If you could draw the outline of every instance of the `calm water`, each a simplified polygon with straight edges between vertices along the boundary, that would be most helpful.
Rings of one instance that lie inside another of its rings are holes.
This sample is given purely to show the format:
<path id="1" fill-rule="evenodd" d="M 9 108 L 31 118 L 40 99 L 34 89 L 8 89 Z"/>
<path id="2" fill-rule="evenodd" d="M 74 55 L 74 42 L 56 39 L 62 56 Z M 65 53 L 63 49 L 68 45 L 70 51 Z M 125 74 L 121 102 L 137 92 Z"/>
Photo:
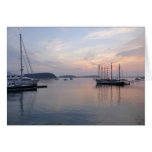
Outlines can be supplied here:
<path id="1" fill-rule="evenodd" d="M 144 81 L 135 82 L 128 86 L 121 87 L 115 86 L 96 86 L 96 82 L 92 79 L 88 78 L 76 79 L 64 81 L 63 79 L 57 80 L 49 80 L 40 82 L 40 83 L 47 84 L 49 88 L 42 88 L 35 91 L 15 93 L 8 93 L 8 100 L 7 104 L 8 108 L 8 125 L 71 125 L 144 125 L 145 120 L 144 111 L 145 94 L 144 89 Z"/>

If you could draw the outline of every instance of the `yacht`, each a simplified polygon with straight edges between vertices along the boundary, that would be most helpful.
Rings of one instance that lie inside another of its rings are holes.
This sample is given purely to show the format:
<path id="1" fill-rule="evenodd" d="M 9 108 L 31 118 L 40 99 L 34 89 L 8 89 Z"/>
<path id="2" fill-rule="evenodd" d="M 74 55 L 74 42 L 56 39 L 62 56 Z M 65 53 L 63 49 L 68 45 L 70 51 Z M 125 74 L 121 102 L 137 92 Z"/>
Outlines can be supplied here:
<path id="1" fill-rule="evenodd" d="M 36 87 L 38 82 L 38 80 L 26 77 L 23 76 L 22 79 L 22 84 L 21 81 L 21 76 L 19 75 L 14 74 L 10 73 L 7 73 L 7 88 L 22 87 Z"/>
<path id="2" fill-rule="evenodd" d="M 8 90 L 15 89 L 23 89 L 21 88 L 25 89 L 23 88 L 29 89 L 27 88 L 37 87 L 38 80 L 36 79 L 25 77 L 23 74 L 23 50 L 26 52 L 24 52 L 26 55 L 27 61 L 29 65 L 29 67 L 31 71 L 32 74 L 33 71 L 31 67 L 30 61 L 28 57 L 27 53 L 25 49 L 24 43 L 22 37 L 21 33 L 20 35 L 20 71 L 21 71 L 20 75 L 13 74 L 8 72 L 7 75 L 7 88 Z"/>

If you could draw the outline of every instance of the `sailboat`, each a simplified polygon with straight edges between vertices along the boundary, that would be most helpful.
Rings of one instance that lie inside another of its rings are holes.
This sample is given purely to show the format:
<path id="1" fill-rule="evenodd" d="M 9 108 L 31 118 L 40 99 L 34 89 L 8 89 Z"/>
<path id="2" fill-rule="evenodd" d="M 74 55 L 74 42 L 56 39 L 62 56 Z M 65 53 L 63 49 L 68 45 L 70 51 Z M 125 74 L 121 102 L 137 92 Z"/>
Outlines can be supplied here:
<path id="1" fill-rule="evenodd" d="M 23 44 L 22 36 L 20 33 L 20 71 L 21 71 L 20 75 L 18 75 L 10 73 L 7 74 L 7 87 L 8 91 L 13 90 L 17 90 L 26 89 L 24 90 L 33 89 L 34 87 L 34 90 L 37 86 L 38 80 L 36 79 L 29 78 L 24 76 L 23 73 L 23 52 L 22 48 L 24 47 Z M 31 66 L 30 63 L 29 64 L 31 70 Z M 29 58 L 28 61 L 29 62 Z M 31 71 L 32 73 L 32 70 Z"/>
<path id="2" fill-rule="evenodd" d="M 103 69 L 101 66 L 101 69 L 99 65 L 98 66 L 98 79 L 96 79 L 96 84 L 99 85 L 99 84 L 106 85 L 113 85 L 124 86 L 125 84 L 125 82 L 123 81 L 121 81 L 120 76 L 120 63 L 119 66 L 119 77 L 117 81 L 117 79 L 113 79 L 112 72 L 112 62 L 111 65 L 111 79 L 107 78 L 105 78 L 105 76 L 106 68 L 104 67 Z M 104 73 L 104 78 L 99 78 L 100 69 L 102 70 L 100 71 Z M 108 74 L 108 70 L 107 68 L 107 72 Z"/>

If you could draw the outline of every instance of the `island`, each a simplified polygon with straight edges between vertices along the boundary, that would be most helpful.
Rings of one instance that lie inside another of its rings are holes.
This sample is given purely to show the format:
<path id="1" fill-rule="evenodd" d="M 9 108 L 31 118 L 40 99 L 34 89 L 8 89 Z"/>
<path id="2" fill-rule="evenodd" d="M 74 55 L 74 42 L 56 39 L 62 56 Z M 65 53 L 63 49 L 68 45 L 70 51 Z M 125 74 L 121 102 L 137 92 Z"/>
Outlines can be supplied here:
<path id="1" fill-rule="evenodd" d="M 52 73 L 34 73 L 32 74 L 25 74 L 24 76 L 26 77 L 40 79 L 52 79 L 56 78 L 56 75 Z"/>

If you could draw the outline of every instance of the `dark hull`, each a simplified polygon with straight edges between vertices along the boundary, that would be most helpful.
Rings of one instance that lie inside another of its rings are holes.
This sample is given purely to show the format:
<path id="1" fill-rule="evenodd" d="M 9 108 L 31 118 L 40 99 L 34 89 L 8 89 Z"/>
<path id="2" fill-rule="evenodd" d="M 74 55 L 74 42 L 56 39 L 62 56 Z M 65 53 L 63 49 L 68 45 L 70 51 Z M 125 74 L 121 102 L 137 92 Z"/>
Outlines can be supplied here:
<path id="1" fill-rule="evenodd" d="M 13 87 L 7 87 L 7 92 L 13 92 L 26 91 L 36 91 L 37 90 L 37 86 L 17 86 Z"/>
<path id="2" fill-rule="evenodd" d="M 96 80 L 97 85 L 102 85 L 100 84 L 105 85 L 110 85 L 123 86 L 125 85 L 125 82 L 121 81 L 117 81 L 105 80 Z"/>

